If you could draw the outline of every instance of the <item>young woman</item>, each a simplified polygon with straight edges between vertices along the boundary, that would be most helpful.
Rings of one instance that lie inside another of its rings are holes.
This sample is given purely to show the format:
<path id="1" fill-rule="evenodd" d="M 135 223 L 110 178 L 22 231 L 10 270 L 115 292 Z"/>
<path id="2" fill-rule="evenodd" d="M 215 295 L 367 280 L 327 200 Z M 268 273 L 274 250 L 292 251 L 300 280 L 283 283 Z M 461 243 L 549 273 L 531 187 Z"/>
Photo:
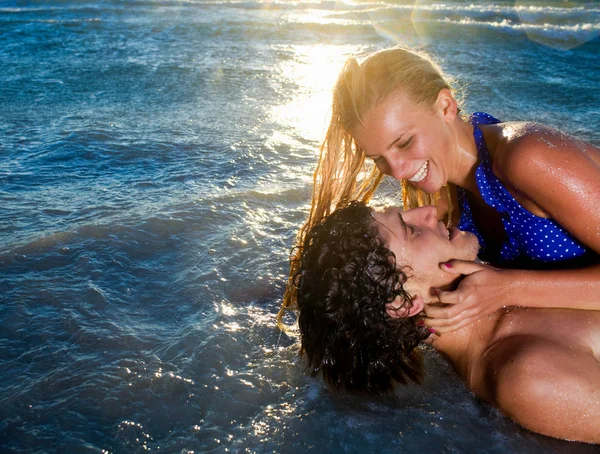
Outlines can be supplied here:
<path id="1" fill-rule="evenodd" d="M 497 407 L 512 419 L 530 430 L 554 437 L 600 444 L 600 312 L 563 309 L 529 309 L 513 307 L 495 312 L 457 331 L 440 335 L 430 335 L 420 316 L 423 306 L 437 302 L 436 288 L 454 288 L 457 284 L 457 276 L 437 267 L 450 259 L 473 260 L 478 252 L 478 241 L 474 234 L 448 229 L 439 221 L 433 207 L 418 208 L 402 213 L 397 209 L 374 212 L 360 202 L 355 202 L 335 212 L 307 233 L 307 246 L 303 249 L 295 278 L 302 351 L 308 359 L 309 369 L 313 375 L 321 374 L 333 388 L 375 393 L 389 391 L 395 382 L 420 381 L 423 372 L 417 345 L 423 340 L 445 355 L 463 381 L 476 395 Z M 503 301 L 508 306 L 520 304 L 519 298 Z"/>
<path id="2" fill-rule="evenodd" d="M 599 309 L 600 265 L 600 149 L 540 124 L 519 122 L 502 122 L 484 112 L 462 117 L 450 80 L 429 56 L 401 48 L 393 48 L 373 53 L 360 64 L 353 58 L 347 62 L 334 88 L 331 120 L 314 177 L 314 189 L 310 214 L 297 239 L 296 259 L 306 245 L 306 233 L 334 208 L 346 206 L 352 200 L 368 201 L 384 175 L 389 175 L 403 182 L 404 209 L 426 205 L 436 205 L 438 218 L 475 234 L 483 247 L 479 258 L 504 269 L 487 266 L 472 267 L 470 263 L 452 262 L 445 265 L 450 273 L 469 275 L 454 292 L 439 292 L 440 300 L 452 306 L 428 310 L 428 324 L 442 332 L 457 329 L 501 307 L 506 299 L 518 297 L 523 306 Z M 285 308 L 295 308 L 295 290 L 290 281 L 279 316 L 280 321 Z M 297 270 L 292 256 L 290 277 Z"/>

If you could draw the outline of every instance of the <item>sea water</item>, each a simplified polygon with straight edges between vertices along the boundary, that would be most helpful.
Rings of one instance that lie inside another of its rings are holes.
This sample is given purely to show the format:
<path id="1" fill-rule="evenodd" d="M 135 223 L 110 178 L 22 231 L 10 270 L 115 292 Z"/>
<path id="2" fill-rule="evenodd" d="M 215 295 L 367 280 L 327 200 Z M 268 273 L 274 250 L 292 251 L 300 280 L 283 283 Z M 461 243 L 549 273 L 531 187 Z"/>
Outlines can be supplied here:
<path id="1" fill-rule="evenodd" d="M 594 2 L 260 1 L 26 1 L 0 2 L 0 451 L 29 452 L 386 452 L 592 452 L 593 447 L 550 439 L 524 430 L 472 396 L 438 354 L 426 349 L 427 377 L 424 386 L 408 386 L 383 399 L 333 394 L 305 373 L 295 339 L 280 334 L 274 325 L 288 271 L 288 255 L 295 233 L 307 214 L 317 148 L 325 130 L 332 84 L 346 57 L 401 43 L 436 53 L 444 69 L 458 78 L 467 91 L 465 111 L 484 110 L 505 120 L 536 120 L 600 145 L 600 6 Z"/>

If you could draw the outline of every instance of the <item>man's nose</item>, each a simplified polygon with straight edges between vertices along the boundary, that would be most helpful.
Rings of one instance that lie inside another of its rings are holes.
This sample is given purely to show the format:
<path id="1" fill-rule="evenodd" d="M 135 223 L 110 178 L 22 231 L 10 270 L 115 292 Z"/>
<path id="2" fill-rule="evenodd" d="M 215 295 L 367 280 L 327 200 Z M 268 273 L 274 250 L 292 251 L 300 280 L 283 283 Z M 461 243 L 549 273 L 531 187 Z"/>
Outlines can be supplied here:
<path id="1" fill-rule="evenodd" d="M 437 209 L 433 206 L 427 206 L 423 207 L 425 214 L 426 222 L 431 225 L 437 225 L 438 221 L 437 213 Z"/>
<path id="2" fill-rule="evenodd" d="M 438 220 L 437 217 L 437 209 L 433 206 L 423 206 L 409 211 L 412 211 L 414 215 L 415 221 L 419 221 L 426 225 L 434 226 L 437 225 Z"/>

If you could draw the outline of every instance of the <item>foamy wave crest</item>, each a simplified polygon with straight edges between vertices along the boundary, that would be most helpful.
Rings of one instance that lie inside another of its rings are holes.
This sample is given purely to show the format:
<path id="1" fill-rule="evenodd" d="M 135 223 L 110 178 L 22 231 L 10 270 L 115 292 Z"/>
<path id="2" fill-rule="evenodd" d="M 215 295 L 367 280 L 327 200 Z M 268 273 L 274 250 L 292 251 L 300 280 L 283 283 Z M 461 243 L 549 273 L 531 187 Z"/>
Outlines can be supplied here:
<path id="1" fill-rule="evenodd" d="M 92 12 L 105 11 L 110 8 L 103 5 L 102 7 L 87 4 L 83 5 L 75 4 L 70 4 L 72 5 L 42 6 L 7 7 L 0 7 L 0 14 L 16 14 L 25 13 L 25 14 L 34 12 L 37 13 L 54 13 L 63 11 L 88 12 Z"/>
<path id="2" fill-rule="evenodd" d="M 387 2 L 371 2 L 367 4 L 351 1 L 307 1 L 299 2 L 295 1 L 261 0 L 254 1 L 242 0 L 189 0 L 183 4 L 180 0 L 163 0 L 143 1 L 130 2 L 137 6 L 191 8 L 207 5 L 226 6 L 247 9 L 300 10 L 305 9 L 340 11 L 348 11 L 364 13 L 387 9 L 463 13 L 533 13 L 562 15 L 600 13 L 600 9 L 593 4 L 569 7 L 545 5 L 516 5 L 446 3 L 421 4 L 417 2 L 402 4 Z M 75 3 L 56 6 L 51 5 L 15 7 L 0 7 L 0 13 L 11 13 L 52 12 L 63 10 L 83 11 L 90 10 L 94 11 L 112 9 L 110 4 L 95 5 L 91 4 L 83 5 Z"/>
<path id="3" fill-rule="evenodd" d="M 535 31 L 537 32 L 541 31 L 555 34 L 555 37 L 572 37 L 577 34 L 597 34 L 600 30 L 600 23 L 590 23 L 567 25 L 561 25 L 546 23 L 541 24 L 529 23 L 515 23 L 509 19 L 505 19 L 498 21 L 478 21 L 473 19 L 467 18 L 459 20 L 453 20 L 449 18 L 445 18 L 436 21 L 438 22 L 461 25 L 485 27 L 498 28 L 510 30 Z"/>
<path id="4" fill-rule="evenodd" d="M 463 13 L 468 12 L 497 13 L 535 13 L 542 14 L 565 15 L 588 13 L 599 13 L 600 9 L 586 6 L 568 7 L 544 6 L 522 5 L 506 5 L 484 4 L 450 4 L 438 3 L 440 4 L 422 5 L 401 5 L 412 9 L 432 11 Z"/>
<path id="5" fill-rule="evenodd" d="M 600 9 L 587 6 L 564 7 L 552 6 L 481 4 L 471 3 L 467 4 L 449 3 L 421 4 L 417 2 L 413 4 L 399 4 L 382 3 L 357 5 L 354 9 L 339 8 L 325 16 L 321 15 L 323 21 L 333 22 L 347 19 L 346 25 L 356 25 L 361 22 L 371 24 L 383 35 L 394 34 L 390 38 L 398 41 L 406 41 L 407 37 L 396 39 L 396 33 L 400 30 L 406 30 L 406 26 L 400 23 L 410 20 L 418 33 L 425 36 L 429 31 L 419 28 L 428 24 L 443 23 L 460 25 L 464 27 L 476 26 L 497 29 L 504 31 L 518 31 L 536 35 L 533 39 L 539 37 L 543 40 L 557 40 L 556 45 L 560 47 L 571 47 L 594 38 L 598 33 L 600 26 Z"/>
<path id="6" fill-rule="evenodd" d="M 339 2 L 336 6 L 336 10 L 348 8 L 349 12 L 358 13 L 368 13 L 381 12 L 382 10 L 411 11 L 422 11 L 424 12 L 474 14 L 480 13 L 509 14 L 513 13 L 564 16 L 580 16 L 583 14 L 596 14 L 600 13 L 600 8 L 585 6 L 568 7 L 546 6 L 521 5 L 471 4 L 443 3 L 427 4 L 408 4 L 370 3 L 366 5 L 355 4 L 351 8 L 349 4 L 341 8 Z"/>
<path id="7" fill-rule="evenodd" d="M 456 19 L 446 18 L 424 22 L 434 22 L 446 24 L 463 28 L 476 27 L 492 30 L 497 30 L 504 33 L 514 33 L 518 34 L 523 33 L 527 35 L 529 39 L 545 45 L 559 49 L 569 49 L 580 45 L 597 37 L 600 33 L 600 23 L 578 23 L 572 24 L 542 22 L 538 22 L 527 20 L 520 18 L 515 20 L 504 18 L 499 18 L 495 20 L 482 21 L 469 18 Z"/>

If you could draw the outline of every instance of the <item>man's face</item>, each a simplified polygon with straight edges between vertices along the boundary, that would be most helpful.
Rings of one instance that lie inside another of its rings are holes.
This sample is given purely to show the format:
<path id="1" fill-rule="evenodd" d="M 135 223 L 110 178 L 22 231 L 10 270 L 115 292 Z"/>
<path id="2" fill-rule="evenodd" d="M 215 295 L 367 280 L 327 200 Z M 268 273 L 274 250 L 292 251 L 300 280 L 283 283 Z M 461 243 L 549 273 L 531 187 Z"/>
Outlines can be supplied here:
<path id="1" fill-rule="evenodd" d="M 437 220 L 437 215 L 434 207 L 421 207 L 404 212 L 395 207 L 389 207 L 379 211 L 374 211 L 374 218 L 378 224 L 379 232 L 386 241 L 388 248 L 395 254 L 397 266 L 405 272 L 408 278 L 403 288 L 414 298 L 422 298 L 424 303 L 438 301 L 432 294 L 433 289 L 445 287 L 457 277 L 441 269 L 440 264 L 453 259 L 466 260 L 475 260 L 479 249 L 478 240 L 474 234 L 454 229 L 448 230 L 443 222 Z"/>

